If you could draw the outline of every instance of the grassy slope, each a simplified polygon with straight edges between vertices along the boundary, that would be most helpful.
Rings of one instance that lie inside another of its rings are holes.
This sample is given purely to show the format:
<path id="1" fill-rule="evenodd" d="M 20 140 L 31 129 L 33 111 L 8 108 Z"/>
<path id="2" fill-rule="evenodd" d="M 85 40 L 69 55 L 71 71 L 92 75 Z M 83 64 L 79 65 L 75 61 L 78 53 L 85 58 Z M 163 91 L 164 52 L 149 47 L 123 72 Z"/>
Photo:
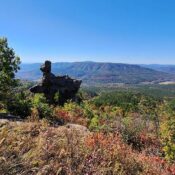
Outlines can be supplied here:
<path id="1" fill-rule="evenodd" d="M 109 134 L 81 132 L 75 128 L 67 128 L 63 126 L 58 128 L 50 127 L 44 122 L 26 123 L 28 122 L 21 123 L 9 122 L 4 124 L 0 124 L 0 175 L 21 174 L 30 175 L 34 174 L 43 175 L 56 175 L 54 174 L 64 175 L 68 174 L 75 175 L 91 174 L 95 175 L 106 174 L 118 174 L 125 175 L 148 174 L 152 175 L 163 174 L 169 174 L 174 171 L 172 166 L 169 166 L 164 160 L 154 156 L 148 156 L 143 152 L 139 153 L 131 149 L 131 147 L 123 143 L 119 135 L 117 134 Z"/>

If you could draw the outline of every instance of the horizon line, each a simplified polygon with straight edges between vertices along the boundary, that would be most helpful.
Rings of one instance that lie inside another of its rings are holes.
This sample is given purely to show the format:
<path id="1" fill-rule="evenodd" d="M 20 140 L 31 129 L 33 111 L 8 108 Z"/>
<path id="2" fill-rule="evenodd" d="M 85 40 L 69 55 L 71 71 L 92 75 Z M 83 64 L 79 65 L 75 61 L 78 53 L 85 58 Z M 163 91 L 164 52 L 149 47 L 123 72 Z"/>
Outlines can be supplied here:
<path id="1" fill-rule="evenodd" d="M 160 65 L 171 66 L 175 66 L 175 63 L 166 63 L 168 64 L 160 63 L 132 63 L 118 62 L 113 62 L 99 61 L 90 61 L 86 60 L 88 61 L 51 61 L 53 64 L 58 63 L 83 63 L 87 62 L 92 63 L 107 63 L 118 64 L 122 64 L 137 65 Z M 21 61 L 21 64 L 42 64 L 45 62 L 25 62 Z M 50 59 L 45 59 L 48 60 Z"/>

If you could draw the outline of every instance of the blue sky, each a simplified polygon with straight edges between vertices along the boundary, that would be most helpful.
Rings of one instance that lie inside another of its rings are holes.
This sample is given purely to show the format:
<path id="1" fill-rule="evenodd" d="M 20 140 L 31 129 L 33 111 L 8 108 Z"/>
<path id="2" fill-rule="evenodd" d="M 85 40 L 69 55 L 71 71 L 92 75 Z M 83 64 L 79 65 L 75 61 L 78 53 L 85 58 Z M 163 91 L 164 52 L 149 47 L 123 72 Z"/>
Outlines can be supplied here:
<path id="1" fill-rule="evenodd" d="M 175 64 L 175 0 L 0 0 L 0 36 L 4 36 L 8 38 L 9 44 L 21 58 L 22 62 L 42 62 L 46 59 L 50 59 L 54 62 L 67 61 L 96 61 L 105 62 L 140 63 L 153 64 L 151 63 L 170 64 Z"/>

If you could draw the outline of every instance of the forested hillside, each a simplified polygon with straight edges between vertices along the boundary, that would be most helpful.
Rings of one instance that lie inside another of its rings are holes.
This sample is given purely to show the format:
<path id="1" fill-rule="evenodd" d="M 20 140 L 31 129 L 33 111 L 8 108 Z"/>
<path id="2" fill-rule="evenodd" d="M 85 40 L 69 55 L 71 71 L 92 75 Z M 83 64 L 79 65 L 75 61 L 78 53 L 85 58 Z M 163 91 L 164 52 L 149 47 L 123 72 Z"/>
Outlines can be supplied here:
<path id="1" fill-rule="evenodd" d="M 146 68 L 149 68 L 154 70 L 163 72 L 173 74 L 175 74 L 175 65 L 163 65 L 155 64 L 152 64 L 148 65 L 140 65 Z"/>
<path id="2" fill-rule="evenodd" d="M 73 77 L 81 79 L 85 83 L 91 84 L 98 83 L 125 83 L 129 84 L 148 83 L 157 83 L 167 81 L 175 81 L 175 79 L 174 75 L 173 75 L 166 73 L 153 70 L 148 68 L 144 68 L 140 66 L 136 65 L 123 64 L 111 63 L 107 63 L 87 62 L 76 62 L 72 63 L 53 63 L 53 67 L 52 69 L 54 74 L 61 75 L 67 74 Z M 39 69 L 39 68 L 41 64 L 37 63 L 39 64 L 21 64 L 21 69 L 18 73 L 17 75 L 19 78 L 31 80 L 37 80 L 41 78 L 41 73 Z"/>

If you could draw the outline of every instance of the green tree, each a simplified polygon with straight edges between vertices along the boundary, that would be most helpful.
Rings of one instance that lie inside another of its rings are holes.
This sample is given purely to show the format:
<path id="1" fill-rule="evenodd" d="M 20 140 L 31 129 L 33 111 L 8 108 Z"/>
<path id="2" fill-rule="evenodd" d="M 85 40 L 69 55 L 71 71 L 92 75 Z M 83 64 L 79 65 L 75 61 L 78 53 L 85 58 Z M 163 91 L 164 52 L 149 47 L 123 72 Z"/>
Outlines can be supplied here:
<path id="1" fill-rule="evenodd" d="M 158 108 L 160 104 L 160 101 L 159 101 L 152 97 L 146 96 L 142 96 L 138 105 L 139 107 L 140 112 L 143 116 L 143 118 L 145 122 L 145 126 L 147 130 L 148 131 L 150 123 L 153 121 L 155 126 L 155 131 L 158 138 L 159 135 L 159 117 L 157 113 L 158 113 L 159 108 Z"/>
<path id="2" fill-rule="evenodd" d="M 164 108 L 162 108 L 163 112 L 162 110 L 163 117 L 161 123 L 161 138 L 163 145 L 163 150 L 165 154 L 165 158 L 170 161 L 175 161 L 175 107 L 175 100 L 174 100 L 169 103 L 165 103 Z"/>
<path id="3" fill-rule="evenodd" d="M 19 66 L 20 62 L 20 58 L 17 56 L 15 54 L 14 50 L 8 46 L 8 43 L 7 38 L 0 38 L 0 97 L 2 102 L 6 97 L 7 99 L 8 94 L 11 90 L 13 87 L 17 85 L 17 81 L 15 78 L 15 73 L 20 69 Z"/>

